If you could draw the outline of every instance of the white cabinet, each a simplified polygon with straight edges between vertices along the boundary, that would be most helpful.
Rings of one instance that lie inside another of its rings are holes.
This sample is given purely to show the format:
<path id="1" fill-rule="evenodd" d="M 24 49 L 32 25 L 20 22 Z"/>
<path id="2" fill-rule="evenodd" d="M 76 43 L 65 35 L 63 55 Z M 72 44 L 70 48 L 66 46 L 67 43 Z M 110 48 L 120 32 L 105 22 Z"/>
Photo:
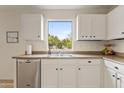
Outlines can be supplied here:
<path id="1" fill-rule="evenodd" d="M 101 75 L 101 64 L 100 60 L 95 60 L 91 59 L 93 60 L 81 60 L 78 65 L 78 75 L 77 73 L 78 77 L 78 85 L 77 83 L 78 87 L 83 88 L 97 88 L 101 87 L 101 80 L 102 82 Z"/>
<path id="2" fill-rule="evenodd" d="M 22 27 L 21 25 L 22 31 L 21 31 L 23 39 L 26 40 L 43 40 L 43 16 L 40 14 L 25 14 L 23 15 L 22 16 L 21 23 Z"/>
<path id="3" fill-rule="evenodd" d="M 81 15 L 78 15 L 77 18 L 77 40 L 105 40 L 106 38 L 106 28 L 107 30 L 106 25 L 107 19 L 106 15 L 102 14 L 85 14 Z"/>
<path id="4" fill-rule="evenodd" d="M 100 73 L 100 67 L 98 66 L 82 66 L 78 69 L 80 69 L 78 72 L 78 87 L 82 88 L 80 87 L 87 88 L 93 88 L 94 87 L 99 88 L 100 87 L 100 83 L 101 79 L 100 75 L 101 71 Z"/>
<path id="5" fill-rule="evenodd" d="M 60 82 L 60 86 L 58 87 L 65 88 L 75 88 L 76 86 L 76 60 L 74 60 L 70 59 L 72 60 L 62 59 L 60 61 L 60 70 L 59 77 L 60 75 L 59 79 L 60 78 L 59 84 Z"/>
<path id="6" fill-rule="evenodd" d="M 58 61 L 56 60 L 42 60 L 41 70 L 42 68 L 41 73 L 41 77 L 42 75 L 41 82 L 41 87 L 50 88 L 54 88 L 58 87 Z"/>
<path id="7" fill-rule="evenodd" d="M 101 60 L 97 59 L 90 59 L 92 60 L 86 59 L 42 59 L 42 68 L 41 75 L 42 73 L 41 77 L 42 79 L 41 84 L 42 82 L 41 86 L 45 88 L 48 87 L 54 87 L 58 88 L 56 87 L 67 88 L 71 88 L 82 87 L 82 88 L 86 87 L 88 88 L 101 87 Z"/>
<path id="8" fill-rule="evenodd" d="M 41 81 L 42 85 L 41 86 L 45 88 L 48 87 L 48 88 L 53 87 L 57 87 L 55 88 L 59 87 L 64 88 L 70 87 L 74 87 L 72 88 L 76 87 L 76 66 L 75 61 L 71 60 L 57 59 L 43 59 L 42 62 L 42 83 Z"/>
<path id="9" fill-rule="evenodd" d="M 108 39 L 115 39 L 124 38 L 124 12 L 123 12 L 124 10 L 124 6 L 119 6 L 117 7 L 111 11 L 108 15 Z"/>
<path id="10" fill-rule="evenodd" d="M 104 87 L 107 88 L 116 88 L 116 72 L 113 70 L 109 68 L 106 68 L 105 66 L 104 73 Z"/>
<path id="11" fill-rule="evenodd" d="M 124 88 L 124 75 L 119 73 L 118 72 L 117 81 L 117 88 Z"/>
<path id="12" fill-rule="evenodd" d="M 105 60 L 105 68 L 104 72 L 105 70 L 104 75 L 104 87 L 109 88 L 123 88 L 124 86 L 124 65 L 116 63 L 111 61 Z"/>

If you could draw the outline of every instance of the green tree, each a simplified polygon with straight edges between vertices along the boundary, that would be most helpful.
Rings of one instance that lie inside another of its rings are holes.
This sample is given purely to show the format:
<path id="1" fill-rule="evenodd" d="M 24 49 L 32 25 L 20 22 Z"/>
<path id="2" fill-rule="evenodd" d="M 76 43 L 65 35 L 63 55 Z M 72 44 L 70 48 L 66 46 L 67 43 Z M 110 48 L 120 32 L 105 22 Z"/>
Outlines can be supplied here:
<path id="1" fill-rule="evenodd" d="M 72 44 L 71 35 L 67 35 L 69 36 L 65 39 L 61 40 L 56 36 L 50 35 L 49 33 L 48 38 L 49 48 L 53 48 L 53 46 L 54 46 L 59 49 L 63 49 L 63 47 L 70 49 L 72 48 Z"/>

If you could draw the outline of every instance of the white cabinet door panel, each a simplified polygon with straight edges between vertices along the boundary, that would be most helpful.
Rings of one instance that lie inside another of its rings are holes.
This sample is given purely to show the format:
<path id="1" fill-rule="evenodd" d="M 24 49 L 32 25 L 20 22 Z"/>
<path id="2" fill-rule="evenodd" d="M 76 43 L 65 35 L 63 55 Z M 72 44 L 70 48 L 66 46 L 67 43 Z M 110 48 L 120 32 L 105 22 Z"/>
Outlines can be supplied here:
<path id="1" fill-rule="evenodd" d="M 40 35 L 44 33 L 42 33 L 43 25 L 43 17 L 39 14 L 24 14 L 26 15 L 22 15 L 22 22 L 21 20 L 22 24 L 21 22 L 22 28 L 22 33 L 21 31 L 23 39 L 26 40 L 40 40 L 44 37 L 41 37 L 44 35 Z"/>
<path id="2" fill-rule="evenodd" d="M 101 77 L 100 78 L 101 74 L 100 76 L 101 71 L 99 66 L 79 66 L 78 77 L 78 87 L 87 88 L 95 88 L 93 87 L 99 88 L 100 87 Z"/>
<path id="3" fill-rule="evenodd" d="M 106 15 L 92 15 L 92 29 L 91 33 L 93 37 L 93 39 L 98 40 L 105 40 L 106 38 L 106 29 L 107 31 L 106 26 L 107 20 Z M 94 37 L 95 35 L 95 39 Z"/>
<path id="4" fill-rule="evenodd" d="M 41 72 L 42 76 L 42 82 L 41 80 L 42 85 L 41 86 L 45 88 L 57 88 L 58 86 L 58 62 L 54 60 L 42 60 L 42 69 L 41 67 L 42 71 L 41 69 L 42 74 Z"/>
<path id="5" fill-rule="evenodd" d="M 104 87 L 109 88 L 116 88 L 116 72 L 113 70 L 109 68 L 104 67 L 106 68 L 105 69 L 104 72 L 105 70 L 104 75 Z"/>
<path id="6" fill-rule="evenodd" d="M 65 88 L 76 88 L 76 65 L 74 64 L 72 65 L 64 65 L 60 67 L 60 87 Z"/>

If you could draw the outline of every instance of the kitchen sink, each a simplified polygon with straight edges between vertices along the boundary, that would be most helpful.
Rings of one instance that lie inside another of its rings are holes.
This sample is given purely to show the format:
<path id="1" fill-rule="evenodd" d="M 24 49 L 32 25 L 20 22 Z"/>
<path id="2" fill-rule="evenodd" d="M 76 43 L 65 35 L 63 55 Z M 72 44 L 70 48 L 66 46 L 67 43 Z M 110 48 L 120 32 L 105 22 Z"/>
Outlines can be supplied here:
<path id="1" fill-rule="evenodd" d="M 72 54 L 51 54 L 49 55 L 47 56 L 49 57 L 72 57 Z"/>

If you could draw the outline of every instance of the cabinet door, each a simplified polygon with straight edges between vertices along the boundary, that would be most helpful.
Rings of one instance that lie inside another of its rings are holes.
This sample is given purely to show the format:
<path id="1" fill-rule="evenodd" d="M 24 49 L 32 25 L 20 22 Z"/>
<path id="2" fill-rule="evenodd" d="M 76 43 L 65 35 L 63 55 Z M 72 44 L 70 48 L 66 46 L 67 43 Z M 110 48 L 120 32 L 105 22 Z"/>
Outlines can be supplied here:
<path id="1" fill-rule="evenodd" d="M 124 88 L 124 75 L 118 73 L 117 76 L 117 88 Z"/>
<path id="2" fill-rule="evenodd" d="M 124 38 L 124 15 L 123 10 L 124 12 L 124 6 L 120 6 L 122 5 L 119 6 L 111 11 L 108 15 L 108 39 L 113 39 Z"/>
<path id="3" fill-rule="evenodd" d="M 101 75 L 100 74 L 101 72 L 99 64 L 98 66 L 96 65 L 97 66 L 93 65 L 95 66 L 79 66 L 78 71 L 78 87 L 89 88 L 95 88 L 93 87 L 99 88 L 100 86 Z"/>
<path id="4" fill-rule="evenodd" d="M 91 22 L 92 26 L 91 36 L 93 37 L 90 37 L 94 40 L 105 40 L 106 38 L 106 29 L 107 31 L 106 27 L 107 19 L 106 20 L 106 15 L 102 15 L 98 14 L 100 15 L 92 15 L 92 24 Z"/>
<path id="5" fill-rule="evenodd" d="M 76 62 L 75 64 L 76 60 L 74 63 L 74 60 L 68 59 L 64 60 L 61 60 L 60 65 L 60 75 L 59 73 L 60 77 L 60 81 L 59 79 L 60 87 L 63 88 L 76 88 Z"/>
<path id="6" fill-rule="evenodd" d="M 77 38 L 79 40 L 89 40 L 90 39 L 91 27 L 91 16 L 89 15 L 79 15 L 77 18 L 77 35 L 78 33 Z"/>
<path id="7" fill-rule="evenodd" d="M 113 70 L 109 68 L 106 68 L 105 66 L 104 71 L 105 71 L 104 74 L 104 87 L 109 88 L 116 88 L 116 72 Z"/>
<path id="8" fill-rule="evenodd" d="M 42 83 L 41 86 L 41 87 L 48 88 L 57 88 L 58 86 L 58 61 L 53 59 L 47 59 L 45 60 L 46 59 L 42 60 L 42 65 L 41 72 L 42 76 L 41 74 L 42 81 L 40 82 Z"/>
<path id="9" fill-rule="evenodd" d="M 26 15 L 22 15 L 22 24 L 21 22 L 22 28 L 22 37 L 26 40 L 42 40 L 43 37 L 40 37 L 44 35 L 40 35 L 44 33 L 42 33 L 43 25 L 43 17 L 39 14 L 24 14 Z"/>

